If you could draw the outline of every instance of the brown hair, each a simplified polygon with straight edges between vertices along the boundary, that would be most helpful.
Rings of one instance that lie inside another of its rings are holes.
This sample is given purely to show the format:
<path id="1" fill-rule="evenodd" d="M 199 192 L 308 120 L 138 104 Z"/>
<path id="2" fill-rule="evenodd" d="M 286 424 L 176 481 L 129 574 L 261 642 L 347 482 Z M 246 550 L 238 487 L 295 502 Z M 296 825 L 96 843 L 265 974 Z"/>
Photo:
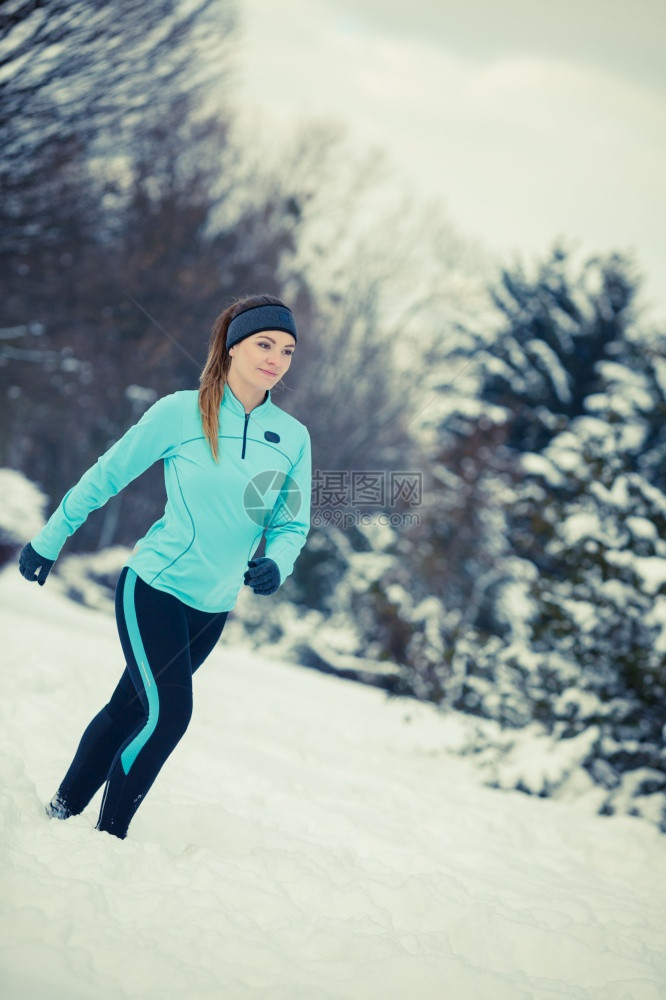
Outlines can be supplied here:
<path id="1" fill-rule="evenodd" d="M 231 360 L 226 344 L 227 331 L 230 323 L 239 314 L 254 307 L 264 305 L 285 305 L 280 299 L 271 295 L 261 294 L 246 297 L 236 300 L 221 313 L 214 322 L 211 333 L 207 360 L 200 377 L 200 386 L 198 398 L 204 432 L 210 446 L 214 460 L 218 460 L 219 409 L 230 366 Z"/>

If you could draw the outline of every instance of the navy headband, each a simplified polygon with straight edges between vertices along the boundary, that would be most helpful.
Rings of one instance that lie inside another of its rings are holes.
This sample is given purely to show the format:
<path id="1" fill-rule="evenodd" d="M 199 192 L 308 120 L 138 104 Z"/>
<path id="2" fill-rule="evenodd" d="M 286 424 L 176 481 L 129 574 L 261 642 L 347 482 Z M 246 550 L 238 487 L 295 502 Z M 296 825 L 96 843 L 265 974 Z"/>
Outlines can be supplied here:
<path id="1" fill-rule="evenodd" d="M 252 334 L 267 330 L 280 330 L 292 334 L 297 341 L 297 334 L 295 322 L 292 312 L 286 306 L 270 305 L 260 305 L 248 309 L 236 316 L 229 324 L 225 345 L 229 348 Z"/>

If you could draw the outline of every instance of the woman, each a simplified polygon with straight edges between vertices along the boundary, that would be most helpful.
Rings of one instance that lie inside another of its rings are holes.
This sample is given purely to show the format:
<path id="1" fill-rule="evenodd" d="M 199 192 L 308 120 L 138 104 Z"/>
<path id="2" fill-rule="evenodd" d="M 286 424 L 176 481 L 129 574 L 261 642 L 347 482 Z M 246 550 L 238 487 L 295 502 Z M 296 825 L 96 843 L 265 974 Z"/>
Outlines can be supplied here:
<path id="1" fill-rule="evenodd" d="M 157 460 L 163 459 L 167 500 L 164 513 L 140 541 L 121 572 L 116 591 L 116 618 L 127 665 L 111 698 L 86 728 L 71 766 L 46 812 L 59 819 L 80 813 L 106 780 L 97 829 L 125 838 L 131 820 L 161 768 L 187 728 L 192 713 L 192 675 L 214 648 L 243 583 L 262 596 L 274 593 L 290 572 L 308 534 L 311 484 L 310 438 L 306 427 L 272 403 L 271 388 L 289 369 L 298 337 L 292 313 L 278 298 L 262 295 L 243 298 L 226 309 L 215 322 L 199 391 L 178 391 L 159 400 L 97 462 L 68 493 L 40 533 L 24 547 L 18 564 L 25 579 L 43 584 L 66 539 L 87 517 Z M 265 532 L 265 556 L 252 558 Z"/>

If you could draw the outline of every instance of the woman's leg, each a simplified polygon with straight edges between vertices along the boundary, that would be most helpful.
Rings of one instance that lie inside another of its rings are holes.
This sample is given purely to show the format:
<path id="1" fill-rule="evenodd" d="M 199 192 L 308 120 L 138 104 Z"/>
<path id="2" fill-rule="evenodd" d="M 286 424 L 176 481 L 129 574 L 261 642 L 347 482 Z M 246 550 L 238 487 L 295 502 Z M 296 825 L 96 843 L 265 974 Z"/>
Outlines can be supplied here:
<path id="1" fill-rule="evenodd" d="M 192 711 L 192 669 L 191 642 L 194 647 L 198 667 L 220 636 L 226 616 L 193 611 L 175 597 L 150 587 L 129 570 L 117 592 L 116 607 L 119 632 L 130 676 L 145 713 L 140 723 L 119 748 L 111 765 L 97 828 L 124 838 L 131 820 L 164 763 L 186 730 Z"/>
<path id="2" fill-rule="evenodd" d="M 197 670 L 213 650 L 219 639 L 227 619 L 228 612 L 222 612 L 214 614 L 199 611 L 186 606 L 186 614 L 190 639 L 190 651 L 192 674 Z"/>
<path id="3" fill-rule="evenodd" d="M 47 812 L 52 816 L 63 818 L 81 813 L 104 782 L 118 749 L 137 728 L 145 716 L 145 711 L 126 667 L 109 701 L 91 721 L 82 736 L 73 760 L 56 794 L 47 807 Z M 122 589 L 127 571 L 126 566 L 121 573 L 116 590 Z"/>
<path id="4" fill-rule="evenodd" d="M 118 749 L 140 725 L 146 715 L 126 667 L 108 703 L 90 722 L 83 734 L 73 760 L 56 794 L 47 808 L 50 815 L 60 818 L 80 814 L 105 781 Z"/>

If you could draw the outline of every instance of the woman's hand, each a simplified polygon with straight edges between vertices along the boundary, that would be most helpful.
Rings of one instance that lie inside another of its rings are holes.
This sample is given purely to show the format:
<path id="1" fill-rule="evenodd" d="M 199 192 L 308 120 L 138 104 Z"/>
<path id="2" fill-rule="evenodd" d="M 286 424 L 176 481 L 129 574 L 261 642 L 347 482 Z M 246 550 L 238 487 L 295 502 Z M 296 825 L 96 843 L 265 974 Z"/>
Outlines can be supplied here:
<path id="1" fill-rule="evenodd" d="M 248 564 L 249 568 L 244 574 L 244 583 L 250 586 L 255 594 L 267 596 L 276 592 L 280 585 L 280 573 L 277 564 L 271 559 L 267 557 L 261 557 L 257 559 L 250 560 Z"/>
<path id="2" fill-rule="evenodd" d="M 50 560 L 40 556 L 32 546 L 29 541 L 22 550 L 19 556 L 19 570 L 24 578 L 32 582 L 38 582 L 39 586 L 43 586 L 51 569 L 54 564 L 54 560 Z"/>

